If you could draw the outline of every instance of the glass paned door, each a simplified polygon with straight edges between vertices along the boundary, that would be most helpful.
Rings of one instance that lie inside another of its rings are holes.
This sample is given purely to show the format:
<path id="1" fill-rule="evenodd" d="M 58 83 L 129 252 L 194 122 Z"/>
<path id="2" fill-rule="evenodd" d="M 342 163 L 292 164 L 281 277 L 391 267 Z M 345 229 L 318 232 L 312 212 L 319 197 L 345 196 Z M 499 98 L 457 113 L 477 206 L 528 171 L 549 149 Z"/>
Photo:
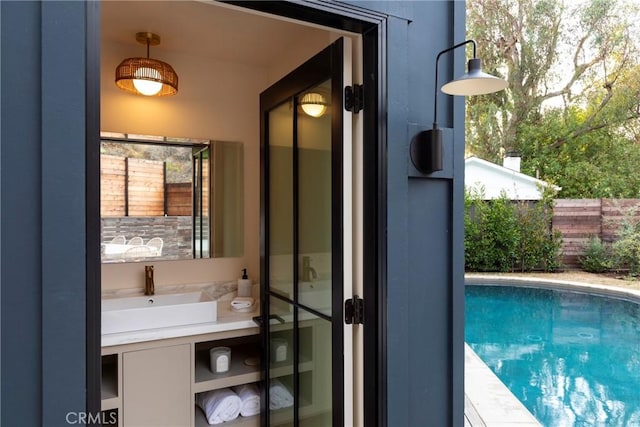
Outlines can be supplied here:
<path id="1" fill-rule="evenodd" d="M 343 228 L 344 214 L 343 191 L 343 125 L 344 115 L 342 106 L 344 42 L 341 38 L 261 94 L 263 168 L 262 173 L 262 247 L 263 343 L 265 347 L 265 399 L 269 409 L 264 412 L 266 425 L 311 426 L 343 425 L 344 419 L 344 385 L 343 278 L 344 250 Z"/>

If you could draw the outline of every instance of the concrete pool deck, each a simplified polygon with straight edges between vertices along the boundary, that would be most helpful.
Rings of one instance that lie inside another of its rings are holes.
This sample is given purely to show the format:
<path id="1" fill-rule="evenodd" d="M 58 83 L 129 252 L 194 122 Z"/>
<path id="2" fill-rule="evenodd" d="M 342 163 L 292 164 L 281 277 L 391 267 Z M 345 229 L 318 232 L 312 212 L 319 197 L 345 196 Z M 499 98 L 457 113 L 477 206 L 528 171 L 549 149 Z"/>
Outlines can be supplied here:
<path id="1" fill-rule="evenodd" d="M 542 427 L 536 419 L 469 346 L 465 343 L 465 427 Z"/>
<path id="2" fill-rule="evenodd" d="M 470 347 L 465 342 L 465 427 L 503 427 L 512 426 L 517 427 L 542 426 L 526 408 L 508 389 Z M 624 280 L 620 285 L 612 284 L 611 280 L 602 280 L 604 284 L 598 283 L 599 279 L 597 275 L 587 275 L 589 282 L 578 280 L 567 280 L 552 278 L 553 274 L 543 276 L 537 275 L 521 275 L 472 273 L 465 275 L 465 285 L 487 285 L 531 287 L 574 291 L 606 296 L 640 303 L 640 290 L 635 286 L 625 286 Z"/>

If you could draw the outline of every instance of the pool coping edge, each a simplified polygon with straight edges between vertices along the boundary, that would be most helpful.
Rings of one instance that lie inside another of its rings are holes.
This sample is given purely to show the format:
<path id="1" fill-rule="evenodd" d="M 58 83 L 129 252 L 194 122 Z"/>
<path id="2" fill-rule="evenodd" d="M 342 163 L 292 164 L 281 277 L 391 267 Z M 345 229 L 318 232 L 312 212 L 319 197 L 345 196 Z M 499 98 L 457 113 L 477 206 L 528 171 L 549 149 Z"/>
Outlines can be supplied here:
<path id="1" fill-rule="evenodd" d="M 640 290 L 624 288 L 613 285 L 605 285 L 591 284 L 582 282 L 553 279 L 545 279 L 537 277 L 533 278 L 527 278 L 519 276 L 497 275 L 476 275 L 467 273 L 465 276 L 465 285 L 485 285 L 508 286 L 533 287 L 548 289 L 566 290 L 576 292 L 580 292 L 603 296 L 612 297 L 640 303 Z"/>

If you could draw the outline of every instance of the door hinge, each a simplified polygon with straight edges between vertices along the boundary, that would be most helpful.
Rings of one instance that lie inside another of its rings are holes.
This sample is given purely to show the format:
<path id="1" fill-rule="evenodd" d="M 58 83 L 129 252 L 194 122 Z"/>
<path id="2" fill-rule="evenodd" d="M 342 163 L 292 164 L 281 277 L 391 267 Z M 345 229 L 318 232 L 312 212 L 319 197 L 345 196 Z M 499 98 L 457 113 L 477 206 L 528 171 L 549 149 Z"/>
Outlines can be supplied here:
<path id="1" fill-rule="evenodd" d="M 356 114 L 360 112 L 363 108 L 363 85 L 355 85 L 351 86 L 346 86 L 344 90 L 345 109 Z"/>
<path id="2" fill-rule="evenodd" d="M 345 324 L 364 324 L 364 304 L 363 299 L 354 294 L 353 298 L 347 299 L 345 302 Z"/>

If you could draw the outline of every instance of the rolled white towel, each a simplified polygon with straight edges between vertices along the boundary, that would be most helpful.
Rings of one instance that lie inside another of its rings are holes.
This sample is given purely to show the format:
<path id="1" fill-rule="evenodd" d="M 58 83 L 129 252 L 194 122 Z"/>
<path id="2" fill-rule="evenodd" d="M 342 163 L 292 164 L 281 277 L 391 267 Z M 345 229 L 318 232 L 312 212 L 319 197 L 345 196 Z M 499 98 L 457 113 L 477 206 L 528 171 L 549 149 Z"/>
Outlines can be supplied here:
<path id="1" fill-rule="evenodd" d="M 238 396 L 241 400 L 242 404 L 240 414 L 245 417 L 256 415 L 260 413 L 260 395 L 258 387 L 254 384 L 245 384 L 240 386 L 234 387 L 232 389 Z"/>
<path id="2" fill-rule="evenodd" d="M 200 408 L 204 411 L 209 424 L 219 424 L 226 421 L 230 421 L 236 419 L 240 413 L 242 401 L 231 389 L 227 388 L 220 389 L 196 394 L 196 402 Z"/>
<path id="3" fill-rule="evenodd" d="M 250 309 L 253 305 L 255 302 L 254 298 L 250 297 L 236 297 L 231 301 L 231 305 L 232 309 L 237 310 L 241 310 Z"/>
<path id="4" fill-rule="evenodd" d="M 269 403 L 270 410 L 274 410 L 278 409 L 285 408 L 292 406 L 294 402 L 293 396 L 286 386 L 282 384 L 279 380 L 275 379 L 270 380 L 269 396 L 270 404 Z"/>

